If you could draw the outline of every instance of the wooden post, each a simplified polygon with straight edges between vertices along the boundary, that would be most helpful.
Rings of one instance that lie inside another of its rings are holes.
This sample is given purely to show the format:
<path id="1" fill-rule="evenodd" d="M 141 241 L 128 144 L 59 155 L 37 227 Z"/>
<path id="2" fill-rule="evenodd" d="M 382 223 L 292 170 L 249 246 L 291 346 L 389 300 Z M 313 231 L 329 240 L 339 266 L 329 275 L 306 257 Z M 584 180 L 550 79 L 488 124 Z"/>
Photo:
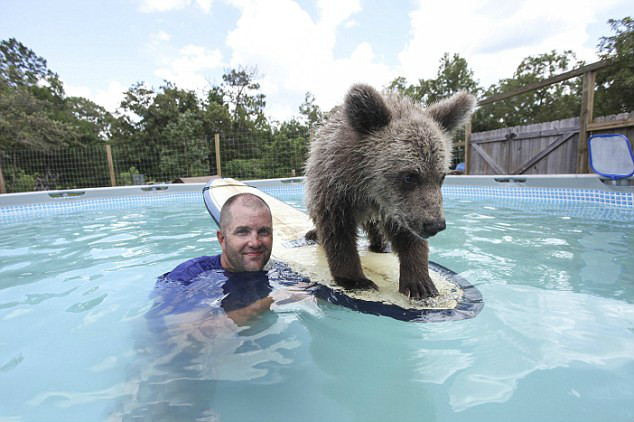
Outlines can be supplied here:
<path id="1" fill-rule="evenodd" d="M 465 126 L 464 145 L 465 151 L 464 149 L 465 159 L 465 170 L 464 174 L 469 176 L 470 172 L 470 147 L 471 133 L 472 127 L 470 119 Z"/>
<path id="2" fill-rule="evenodd" d="M 105 147 L 106 148 L 106 152 L 108 164 L 110 179 L 112 188 L 117 186 L 116 182 L 116 178 L 114 168 L 111 150 L 111 146 L 107 143 Z"/>
<path id="3" fill-rule="evenodd" d="M 222 177 L 220 150 L 220 136 L 217 132 L 214 136 L 215 149 L 216 159 L 216 168 L 218 177 Z"/>
<path id="4" fill-rule="evenodd" d="M 2 167 L 0 164 L 0 194 L 8 193 L 7 192 L 5 187 L 5 183 L 3 175 Z"/>
<path id="5" fill-rule="evenodd" d="M 588 148 L 587 144 L 588 134 L 588 127 L 592 123 L 593 115 L 594 91 L 595 87 L 596 71 L 589 71 L 584 73 L 580 121 L 578 149 L 577 158 L 577 173 L 588 173 L 589 169 L 588 156 Z"/>

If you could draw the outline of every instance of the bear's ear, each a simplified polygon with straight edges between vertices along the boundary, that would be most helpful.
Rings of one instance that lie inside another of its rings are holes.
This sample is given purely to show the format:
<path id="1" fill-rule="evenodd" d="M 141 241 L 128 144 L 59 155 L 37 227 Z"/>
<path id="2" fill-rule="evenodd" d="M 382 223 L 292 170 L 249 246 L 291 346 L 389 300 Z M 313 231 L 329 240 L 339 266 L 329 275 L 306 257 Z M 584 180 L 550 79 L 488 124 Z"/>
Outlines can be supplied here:
<path id="1" fill-rule="evenodd" d="M 446 131 L 451 132 L 458 128 L 466 122 L 475 108 L 476 100 L 474 96 L 464 91 L 461 91 L 448 98 L 433 104 L 427 108 L 427 111 Z"/>
<path id="2" fill-rule="evenodd" d="M 386 126 L 391 120 L 391 114 L 382 97 L 375 89 L 368 85 L 362 84 L 356 84 L 351 87 L 346 96 L 344 104 L 344 112 L 347 120 L 356 131 L 363 134 L 369 134 Z"/>

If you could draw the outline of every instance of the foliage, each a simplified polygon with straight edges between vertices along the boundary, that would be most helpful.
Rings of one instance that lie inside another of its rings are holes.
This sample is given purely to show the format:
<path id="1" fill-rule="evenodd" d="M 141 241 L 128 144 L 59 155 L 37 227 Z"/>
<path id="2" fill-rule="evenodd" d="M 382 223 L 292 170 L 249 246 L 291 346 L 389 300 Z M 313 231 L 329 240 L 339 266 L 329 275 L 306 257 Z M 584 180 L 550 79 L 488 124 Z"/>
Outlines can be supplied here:
<path id="1" fill-rule="evenodd" d="M 599 55 L 602 59 L 610 59 L 614 65 L 597 73 L 594 112 L 596 116 L 631 112 L 634 108 L 634 21 L 630 16 L 619 20 L 610 19 L 608 22 L 615 34 L 608 37 L 602 37 L 597 47 Z"/>
<path id="2" fill-rule="evenodd" d="M 429 104 L 450 96 L 458 91 L 465 90 L 477 96 L 481 90 L 477 81 L 475 80 L 473 71 L 469 68 L 466 60 L 456 53 L 452 57 L 446 52 L 441 59 L 436 78 L 427 80 L 423 79 L 419 80 L 417 85 L 407 85 L 406 79 L 402 77 L 397 77 L 388 85 L 387 89 L 405 95 L 422 104 Z"/>
<path id="3" fill-rule="evenodd" d="M 309 92 L 306 92 L 304 102 L 300 105 L 299 110 L 300 114 L 304 118 L 309 129 L 311 129 L 321 123 L 324 118 L 324 114 L 321 110 L 319 106 L 315 102 L 315 98 L 313 94 Z"/>
<path id="4" fill-rule="evenodd" d="M 15 39 L 0 41 L 0 151 L 7 151 L 22 148 L 30 148 L 42 150 L 72 145 L 77 146 L 94 144 L 104 139 L 107 135 L 112 116 L 104 109 L 89 100 L 65 96 L 63 85 L 57 74 L 48 69 L 46 60 L 38 56 L 31 50 Z"/>
<path id="5" fill-rule="evenodd" d="M 557 120 L 572 117 L 579 115 L 582 84 L 581 78 L 574 78 L 543 88 L 480 107 L 472 119 L 473 131 L 483 131 L 506 127 Z M 519 65 L 511 78 L 500 80 L 498 84 L 492 86 L 484 92 L 484 98 L 512 91 L 519 88 L 551 77 L 585 64 L 577 60 L 575 55 L 571 50 L 560 53 L 554 51 L 525 58 Z"/>
<path id="6" fill-rule="evenodd" d="M 243 179 L 257 179 L 273 177 L 268 169 L 264 160 L 262 159 L 235 159 L 228 162 L 223 167 L 223 177 L 231 177 Z"/>
<path id="7" fill-rule="evenodd" d="M 132 185 L 134 184 L 134 180 L 133 176 L 138 175 L 140 175 L 140 172 L 133 166 L 131 167 L 130 167 L 128 171 L 120 172 L 117 177 L 116 180 L 117 180 L 117 184 L 122 185 Z"/>
<path id="8" fill-rule="evenodd" d="M 28 174 L 23 170 L 18 170 L 11 181 L 12 191 L 15 192 L 23 192 L 32 191 L 35 189 L 36 183 L 37 174 L 33 175 L 32 174 Z"/>
<path id="9" fill-rule="evenodd" d="M 259 78 L 257 68 L 240 68 L 236 69 L 231 69 L 222 76 L 223 82 L 220 92 L 224 95 L 225 102 L 232 108 L 233 115 L 234 129 L 242 129 L 246 128 L 261 129 L 268 127 L 264 111 L 266 103 L 264 94 L 258 92 L 260 88 L 260 84 L 255 81 Z"/>

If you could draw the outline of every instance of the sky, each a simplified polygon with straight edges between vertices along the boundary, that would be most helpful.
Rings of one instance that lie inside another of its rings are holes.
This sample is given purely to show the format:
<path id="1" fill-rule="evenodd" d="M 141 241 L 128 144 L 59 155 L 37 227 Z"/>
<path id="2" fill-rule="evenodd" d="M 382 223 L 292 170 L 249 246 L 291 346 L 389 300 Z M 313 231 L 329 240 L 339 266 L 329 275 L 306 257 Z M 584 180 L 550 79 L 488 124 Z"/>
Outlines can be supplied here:
<path id="1" fill-rule="evenodd" d="M 261 90 L 267 97 L 266 113 L 272 120 L 283 121 L 297 117 L 306 92 L 311 92 L 323 111 L 341 102 L 351 83 L 366 82 L 382 89 L 398 76 L 405 76 L 409 83 L 436 77 L 440 60 L 444 53 L 459 54 L 466 59 L 480 85 L 486 87 L 512 75 L 523 58 L 555 50 L 573 50 L 578 58 L 589 63 L 597 60 L 596 47 L 600 37 L 612 35 L 607 21 L 634 15 L 632 0 L 314 0 L 6 0 L 0 0 L 0 40 L 15 38 L 47 60 L 49 69 L 61 76 L 67 95 L 86 97 L 114 112 L 128 88 L 139 81 L 157 89 L 167 80 L 182 88 L 201 92 L 222 82 L 222 76 L 228 69 L 242 67 L 257 68 Z"/>

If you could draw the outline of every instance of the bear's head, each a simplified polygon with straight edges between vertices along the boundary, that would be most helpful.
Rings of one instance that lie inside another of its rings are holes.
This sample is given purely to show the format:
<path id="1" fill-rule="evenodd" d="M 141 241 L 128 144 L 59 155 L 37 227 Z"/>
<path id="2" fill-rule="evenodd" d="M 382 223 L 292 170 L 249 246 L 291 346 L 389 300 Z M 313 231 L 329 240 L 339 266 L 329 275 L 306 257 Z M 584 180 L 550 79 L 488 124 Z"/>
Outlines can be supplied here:
<path id="1" fill-rule="evenodd" d="M 445 223 L 442 202 L 441 186 L 448 170 L 451 158 L 451 144 L 450 133 L 465 123 L 475 107 L 475 97 L 465 92 L 460 92 L 449 98 L 424 108 L 407 99 L 394 94 L 382 95 L 369 85 L 357 84 L 350 89 L 344 102 L 343 115 L 348 127 L 348 133 L 354 133 L 356 147 L 363 160 L 361 179 L 365 181 L 363 191 L 370 201 L 378 206 L 381 219 L 388 224 L 396 224 L 400 230 L 407 230 L 419 237 L 427 239 L 445 228 Z"/>

